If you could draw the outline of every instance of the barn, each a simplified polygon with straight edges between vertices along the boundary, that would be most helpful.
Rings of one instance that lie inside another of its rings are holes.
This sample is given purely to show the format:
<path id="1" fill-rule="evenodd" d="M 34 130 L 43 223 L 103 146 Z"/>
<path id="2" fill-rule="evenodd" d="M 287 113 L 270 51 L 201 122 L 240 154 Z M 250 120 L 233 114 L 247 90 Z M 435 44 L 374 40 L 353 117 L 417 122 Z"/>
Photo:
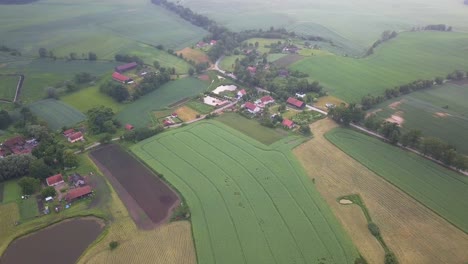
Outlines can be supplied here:
<path id="1" fill-rule="evenodd" d="M 135 62 L 130 62 L 132 63 L 129 63 L 115 67 L 115 71 L 119 73 L 122 73 L 133 69 L 137 67 L 139 65 Z"/>
<path id="2" fill-rule="evenodd" d="M 112 75 L 112 77 L 114 80 L 124 84 L 126 84 L 132 81 L 132 79 L 118 72 L 114 72 Z"/>
<path id="3" fill-rule="evenodd" d="M 292 97 L 289 97 L 286 102 L 290 105 L 297 108 L 302 109 L 305 105 L 305 103 L 304 102 Z"/>

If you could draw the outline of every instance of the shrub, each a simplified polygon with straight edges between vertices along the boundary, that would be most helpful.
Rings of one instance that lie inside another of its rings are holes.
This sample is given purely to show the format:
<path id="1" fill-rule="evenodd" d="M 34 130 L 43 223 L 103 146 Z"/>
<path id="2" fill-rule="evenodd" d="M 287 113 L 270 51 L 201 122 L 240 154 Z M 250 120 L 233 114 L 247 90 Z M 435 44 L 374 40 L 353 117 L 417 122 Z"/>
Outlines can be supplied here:
<path id="1" fill-rule="evenodd" d="M 388 252 L 387 254 L 386 252 L 384 263 L 387 264 L 397 264 L 399 263 L 394 253 L 390 252 Z"/>
<path id="2" fill-rule="evenodd" d="M 380 232 L 379 228 L 375 223 L 371 222 L 368 224 L 368 228 L 372 235 L 376 237 L 379 237 L 380 236 Z"/>
<path id="3" fill-rule="evenodd" d="M 113 250 L 117 248 L 119 244 L 117 241 L 113 241 L 109 243 L 109 246 L 110 250 Z"/>
<path id="4" fill-rule="evenodd" d="M 54 189 L 55 188 L 50 186 L 45 188 L 41 191 L 41 196 L 44 198 L 51 196 L 51 197 L 55 197 L 56 195 L 56 190 Z"/>

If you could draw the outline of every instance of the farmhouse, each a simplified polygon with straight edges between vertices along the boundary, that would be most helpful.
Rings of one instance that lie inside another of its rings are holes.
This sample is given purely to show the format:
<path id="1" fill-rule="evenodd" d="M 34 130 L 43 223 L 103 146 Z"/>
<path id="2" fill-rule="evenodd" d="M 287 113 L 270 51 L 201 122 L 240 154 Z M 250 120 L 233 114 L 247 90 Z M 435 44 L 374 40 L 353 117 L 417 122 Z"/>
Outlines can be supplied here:
<path id="1" fill-rule="evenodd" d="M 246 96 L 246 91 L 247 90 L 243 89 L 241 90 L 237 93 L 237 95 L 238 99 L 242 98 L 245 94 Z"/>
<path id="2" fill-rule="evenodd" d="M 68 136 L 68 140 L 70 143 L 74 143 L 78 141 L 82 141 L 84 140 L 84 136 L 83 136 L 82 132 L 76 132 Z"/>
<path id="3" fill-rule="evenodd" d="M 248 66 L 250 67 L 247 67 L 247 71 L 252 75 L 255 75 L 257 70 L 257 68 L 252 66 Z"/>
<path id="4" fill-rule="evenodd" d="M 46 182 L 48 186 L 55 186 L 65 182 L 64 181 L 63 178 L 61 174 L 57 174 L 46 178 Z"/>
<path id="5" fill-rule="evenodd" d="M 3 144 L 3 146 L 10 150 L 12 154 L 27 154 L 31 153 L 33 148 L 37 146 L 38 142 L 34 139 L 27 141 L 21 136 L 17 136 L 6 140 Z"/>
<path id="6" fill-rule="evenodd" d="M 260 112 L 261 109 L 256 105 L 250 102 L 246 102 L 244 106 L 250 113 L 255 114 L 259 112 Z"/>
<path id="7" fill-rule="evenodd" d="M 67 202 L 71 202 L 81 198 L 89 196 L 91 193 L 92 195 L 92 188 L 89 186 L 83 186 L 85 187 L 80 187 L 73 189 L 70 190 L 65 197 L 65 199 Z"/>
<path id="8" fill-rule="evenodd" d="M 129 131 L 134 129 L 134 126 L 130 124 L 126 124 L 125 127 L 125 129 Z"/>
<path id="9" fill-rule="evenodd" d="M 215 40 L 211 40 L 210 43 L 211 46 L 213 46 L 217 44 L 217 41 Z"/>
<path id="10" fill-rule="evenodd" d="M 289 97 L 286 102 L 290 105 L 297 108 L 301 109 L 302 108 L 305 106 L 305 103 L 299 100 L 292 97 Z"/>
<path id="11" fill-rule="evenodd" d="M 70 135 L 76 132 L 75 129 L 72 128 L 72 129 L 65 130 L 63 133 L 64 136 L 68 138 Z"/>
<path id="12" fill-rule="evenodd" d="M 130 62 L 132 63 L 129 63 L 115 67 L 115 71 L 119 73 L 122 73 L 133 69 L 137 67 L 139 65 L 135 62 Z"/>
<path id="13" fill-rule="evenodd" d="M 202 41 L 200 42 L 198 42 L 197 45 L 198 48 L 202 48 L 208 46 L 208 44 Z"/>
<path id="14" fill-rule="evenodd" d="M 283 119 L 282 125 L 286 128 L 290 129 L 294 128 L 295 125 L 293 121 L 288 119 Z"/>
<path id="15" fill-rule="evenodd" d="M 133 81 L 131 78 L 119 73 L 120 72 L 114 72 L 112 75 L 112 77 L 114 80 L 124 84 L 127 84 Z"/>
<path id="16" fill-rule="evenodd" d="M 84 178 L 79 174 L 78 173 L 74 173 L 68 177 L 70 185 L 75 186 L 73 187 L 78 187 L 86 185 Z"/>
<path id="17" fill-rule="evenodd" d="M 260 98 L 260 100 L 263 105 L 267 105 L 275 102 L 275 100 L 270 96 L 262 96 L 264 97 Z"/>

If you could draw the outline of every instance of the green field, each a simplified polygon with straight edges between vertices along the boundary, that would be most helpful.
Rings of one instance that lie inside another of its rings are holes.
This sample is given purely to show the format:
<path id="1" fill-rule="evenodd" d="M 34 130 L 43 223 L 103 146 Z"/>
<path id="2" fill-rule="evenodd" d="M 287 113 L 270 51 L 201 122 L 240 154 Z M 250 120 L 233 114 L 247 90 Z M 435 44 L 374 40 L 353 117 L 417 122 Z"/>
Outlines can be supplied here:
<path id="1" fill-rule="evenodd" d="M 20 214 L 21 220 L 25 220 L 30 219 L 35 217 L 40 214 L 39 213 L 36 199 L 35 197 L 31 197 L 29 198 L 24 200 L 20 200 L 18 203 Z"/>
<path id="2" fill-rule="evenodd" d="M 468 232 L 468 189 L 468 178 L 444 168 L 431 161 L 425 159 L 415 154 L 407 152 L 376 139 L 348 129 L 341 128 L 337 128 L 326 134 L 326 138 L 346 153 L 385 179 L 413 197 L 418 201 L 434 211 L 465 232 Z"/>
<path id="3" fill-rule="evenodd" d="M 199 79 L 191 78 L 183 78 L 168 83 L 154 91 L 123 107 L 120 113 L 118 113 L 117 118 L 122 124 L 131 124 L 136 127 L 152 126 L 158 123 L 153 116 L 153 111 L 163 109 L 176 102 L 188 97 L 196 96 L 207 88 L 207 84 Z"/>
<path id="4" fill-rule="evenodd" d="M 202 122 L 179 129 L 164 133 L 141 142 L 133 147 L 132 151 L 153 169 L 163 174 L 165 178 L 181 192 L 190 207 L 195 244 L 199 263 L 349 263 L 353 263 L 358 253 L 301 167 L 290 151 L 297 144 L 288 144 L 290 138 L 276 144 L 276 148 L 268 148 L 237 131 L 215 121 Z"/>
<path id="5" fill-rule="evenodd" d="M 11 100 L 12 102 L 15 96 L 15 95 L 17 84 L 19 80 L 19 76 L 4 76 L 0 75 L 0 99 Z"/>
<path id="6" fill-rule="evenodd" d="M 19 72 L 25 75 L 25 78 L 19 99 L 24 103 L 30 103 L 43 98 L 46 96 L 46 89 L 49 87 L 62 86 L 64 81 L 72 80 L 77 73 L 84 72 L 90 73 L 96 76 L 100 76 L 107 72 L 113 71 L 116 64 L 113 62 L 100 62 L 78 61 L 55 61 L 47 59 L 42 59 L 26 60 L 20 61 L 25 58 L 20 56 L 19 61 L 11 61 L 6 63 L 5 67 L 0 67 L 0 73 L 14 73 Z"/>
<path id="7" fill-rule="evenodd" d="M 415 92 L 410 94 L 378 105 L 369 112 L 376 112 L 376 116 L 386 119 L 393 115 L 397 115 L 403 118 L 402 131 L 406 132 L 412 129 L 417 129 L 422 131 L 424 135 L 436 137 L 452 145 L 457 147 L 457 150 L 468 154 L 468 105 L 466 101 L 468 97 L 468 84 L 463 86 L 452 84 L 447 84 L 422 91 Z M 446 105 L 449 109 L 445 109 Z"/>
<path id="8" fill-rule="evenodd" d="M 220 63 L 219 67 L 223 70 L 227 71 L 232 72 L 234 71 L 234 67 L 236 59 L 238 59 L 240 60 L 246 56 L 243 55 L 234 55 L 230 56 L 226 56 Z"/>
<path id="9" fill-rule="evenodd" d="M 214 109 L 214 107 L 203 103 L 197 100 L 192 100 L 185 104 L 185 105 L 202 114 L 207 114 L 213 111 Z"/>
<path id="10" fill-rule="evenodd" d="M 438 76 L 444 77 L 455 70 L 468 70 L 468 51 L 468 34 L 449 32 L 402 32 L 398 37 L 383 44 L 375 50 L 375 54 L 363 59 L 359 59 L 337 56 L 315 56 L 304 59 L 291 65 L 292 69 L 301 71 L 310 74 L 311 78 L 320 81 L 332 95 L 349 102 L 359 102 L 362 97 L 368 94 L 382 95 L 385 89 L 404 84 L 420 79 L 433 79 Z"/>
<path id="11" fill-rule="evenodd" d="M 17 183 L 16 179 L 11 181 L 3 182 L 3 198 L 2 203 L 7 203 L 19 200 L 21 199 L 21 189 Z"/>
<path id="12" fill-rule="evenodd" d="M 114 54 L 137 47 L 140 43 L 154 45 L 161 44 L 168 48 L 178 49 L 194 44 L 205 35 L 206 31 L 194 26 L 170 12 L 145 0 L 126 1 L 120 0 L 115 1 L 105 0 L 99 2 L 88 0 L 78 0 L 72 2 L 61 0 L 41 0 L 41 1 L 25 5 L 3 5 L 0 11 L 0 33 L 2 37 L 2 44 L 19 49 L 23 54 L 37 56 L 37 51 L 41 47 L 51 50 L 58 56 L 68 56 L 70 52 L 74 52 L 79 56 L 86 54 L 90 51 L 97 53 L 98 58 L 107 59 L 113 58 Z M 155 49 L 150 46 L 146 49 Z"/>
<path id="13" fill-rule="evenodd" d="M 445 23 L 452 26 L 457 30 L 468 31 L 468 9 L 463 5 L 463 1 L 457 0 L 450 1 L 430 0 L 421 1 L 417 0 L 382 0 L 378 1 L 368 0 L 353 1 L 333 0 L 324 1 L 320 0 L 297 0 L 285 1 L 239 0 L 226 2 L 221 0 L 184 0 L 179 3 L 218 21 L 222 24 L 234 30 L 263 28 L 268 30 L 272 25 L 276 28 L 284 27 L 297 33 L 305 33 L 315 35 L 321 35 L 332 39 L 338 45 L 346 45 L 349 53 L 361 51 L 370 46 L 380 35 L 384 30 L 408 30 L 416 26 Z"/>
<path id="14" fill-rule="evenodd" d="M 74 108 L 68 105 L 63 102 L 52 99 L 47 99 L 45 100 L 38 101 L 28 106 L 32 112 L 40 118 L 46 121 L 48 125 L 51 130 L 56 130 L 60 129 L 65 126 L 68 127 L 72 126 L 86 119 L 85 115 Z"/>
<path id="15" fill-rule="evenodd" d="M 269 145 L 287 136 L 288 132 L 278 129 L 274 129 L 263 126 L 256 120 L 248 119 L 236 113 L 224 113 L 215 120 L 217 120 L 232 128 L 233 128 L 250 137 L 266 145 Z"/>
<path id="16" fill-rule="evenodd" d="M 268 53 L 270 50 L 271 49 L 264 46 L 268 46 L 274 43 L 278 43 L 278 41 L 285 43 L 286 41 L 282 39 L 273 39 L 257 38 L 253 38 L 245 41 L 244 42 L 250 45 L 250 44 L 255 45 L 256 42 L 260 43 L 257 49 L 261 54 L 266 53 Z"/>

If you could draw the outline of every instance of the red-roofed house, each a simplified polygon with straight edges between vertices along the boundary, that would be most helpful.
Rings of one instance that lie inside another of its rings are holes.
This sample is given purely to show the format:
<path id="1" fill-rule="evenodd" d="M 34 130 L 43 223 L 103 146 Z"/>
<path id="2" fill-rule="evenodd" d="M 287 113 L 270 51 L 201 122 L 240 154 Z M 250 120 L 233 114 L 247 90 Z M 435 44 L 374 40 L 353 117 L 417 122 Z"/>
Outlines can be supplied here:
<path id="1" fill-rule="evenodd" d="M 211 47 L 212 46 L 217 44 L 217 41 L 215 40 L 211 40 L 210 43 Z"/>
<path id="2" fill-rule="evenodd" d="M 305 105 L 305 103 L 299 100 L 292 97 L 290 97 L 286 100 L 288 101 L 286 102 L 292 106 L 299 108 L 303 108 Z"/>
<path id="3" fill-rule="evenodd" d="M 64 183 L 64 182 L 63 178 L 61 174 L 56 174 L 58 175 L 49 176 L 51 177 L 46 178 L 46 182 L 48 186 L 55 186 L 59 184 Z"/>
<path id="4" fill-rule="evenodd" d="M 262 96 L 264 97 L 260 98 L 260 100 L 263 105 L 267 105 L 271 103 L 273 103 L 276 101 L 270 96 Z"/>
<path id="5" fill-rule="evenodd" d="M 22 154 L 27 154 L 31 153 L 33 148 L 37 145 L 37 141 L 34 140 L 32 141 L 36 143 L 29 143 L 31 142 L 25 140 L 22 136 L 17 136 L 6 140 L 3 144 L 3 146 L 9 149 L 12 153 L 17 155 Z"/>
<path id="6" fill-rule="evenodd" d="M 295 125 L 293 121 L 288 119 L 283 119 L 282 125 L 287 128 L 290 129 L 292 129 Z"/>
<path id="7" fill-rule="evenodd" d="M 84 140 L 84 136 L 83 136 L 82 132 L 76 132 L 68 136 L 68 140 L 70 143 L 74 143 L 81 140 L 81 141 Z"/>
<path id="8" fill-rule="evenodd" d="M 115 71 L 119 73 L 123 73 L 123 72 L 131 70 L 137 67 L 139 65 L 135 62 L 130 62 L 132 63 L 129 63 L 115 67 Z"/>
<path id="9" fill-rule="evenodd" d="M 134 129 L 134 127 L 130 124 L 126 124 L 125 127 L 125 129 L 129 131 Z"/>
<path id="10" fill-rule="evenodd" d="M 249 71 L 249 73 L 253 75 L 256 74 L 257 68 L 252 66 L 248 66 L 250 67 L 247 67 L 247 71 Z"/>
<path id="11" fill-rule="evenodd" d="M 92 194 L 92 188 L 89 186 L 83 186 L 85 187 L 81 187 L 73 189 L 70 190 L 65 197 L 65 198 L 67 202 L 71 202 L 78 199 L 82 198 L 91 194 Z"/>
<path id="12" fill-rule="evenodd" d="M 250 102 L 246 102 L 244 106 L 250 113 L 254 114 L 258 113 L 261 109 L 257 106 L 254 104 Z"/>
<path id="13" fill-rule="evenodd" d="M 247 90 L 243 89 L 241 90 L 237 93 L 237 95 L 238 99 L 242 98 L 245 94 L 246 96 L 246 91 Z"/>
<path id="14" fill-rule="evenodd" d="M 132 81 L 132 79 L 126 76 L 119 73 L 119 72 L 115 72 L 112 74 L 112 78 L 116 81 L 120 82 L 121 83 L 127 84 L 128 82 Z"/>
<path id="15" fill-rule="evenodd" d="M 63 134 L 66 138 L 67 137 L 72 134 L 75 133 L 75 129 L 71 128 L 73 129 L 69 129 L 63 132 Z"/>
<path id="16" fill-rule="evenodd" d="M 200 42 L 198 42 L 197 45 L 198 48 L 202 48 L 207 46 L 208 44 L 202 41 Z"/>

